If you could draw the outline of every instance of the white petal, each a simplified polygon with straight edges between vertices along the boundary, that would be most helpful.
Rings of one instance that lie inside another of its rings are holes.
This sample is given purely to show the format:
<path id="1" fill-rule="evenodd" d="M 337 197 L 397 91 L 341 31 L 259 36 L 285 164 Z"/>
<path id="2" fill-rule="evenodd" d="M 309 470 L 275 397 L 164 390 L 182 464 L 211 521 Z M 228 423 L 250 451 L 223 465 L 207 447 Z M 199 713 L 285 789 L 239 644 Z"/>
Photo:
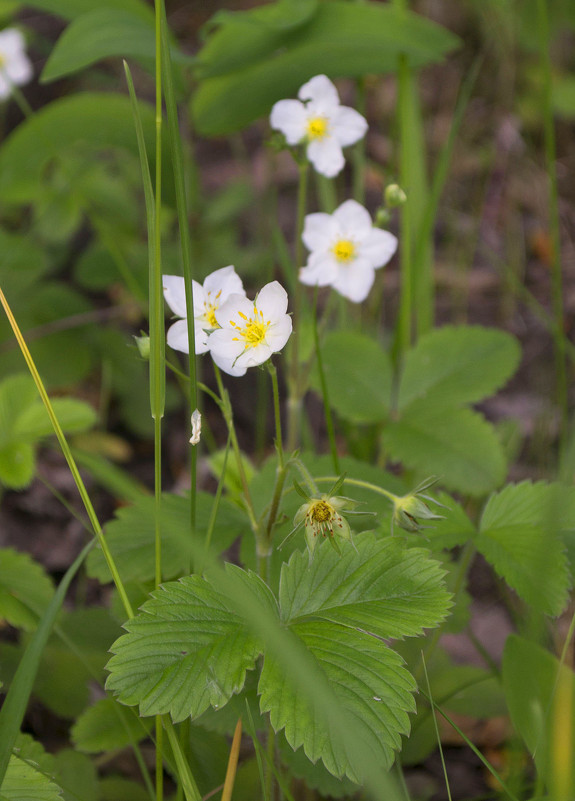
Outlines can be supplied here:
<path id="1" fill-rule="evenodd" d="M 232 330 L 234 329 L 232 322 L 243 327 L 244 322 L 240 316 L 240 312 L 248 318 L 252 317 L 254 313 L 254 306 L 253 302 L 243 295 L 234 293 L 227 298 L 215 311 L 215 315 L 216 319 L 222 328 Z"/>
<path id="2" fill-rule="evenodd" d="M 333 245 L 337 238 L 338 232 L 337 224 L 332 215 L 320 212 L 306 215 L 304 222 L 304 226 L 302 236 L 302 240 L 309 251 L 324 251 L 330 249 Z"/>
<path id="3" fill-rule="evenodd" d="M 333 215 L 339 226 L 342 237 L 350 237 L 356 240 L 361 239 L 369 235 L 372 229 L 372 220 L 370 214 L 363 206 L 353 199 L 350 199 L 341 204 L 335 211 Z"/>
<path id="4" fill-rule="evenodd" d="M 7 28 L 0 32 L 0 52 L 4 58 L 8 61 L 15 56 L 19 55 L 25 51 L 25 40 L 21 31 L 15 28 Z"/>
<path id="5" fill-rule="evenodd" d="M 347 107 L 341 106 L 334 111 L 331 117 L 330 131 L 342 147 L 352 145 L 364 137 L 367 131 L 368 125 L 364 117 L 354 109 Z"/>
<path id="6" fill-rule="evenodd" d="M 343 168 L 345 164 L 345 160 L 340 146 L 336 139 L 332 137 L 326 137 L 322 139 L 310 142 L 307 148 L 307 157 L 317 171 L 327 177 L 335 177 Z"/>
<path id="7" fill-rule="evenodd" d="M 8 77 L 12 82 L 13 84 L 20 85 L 28 83 L 33 76 L 33 68 L 31 63 L 25 54 L 23 53 L 14 56 L 6 64 L 4 68 L 6 71 Z"/>
<path id="8" fill-rule="evenodd" d="M 271 326 L 266 334 L 266 343 L 269 345 L 271 352 L 275 353 L 283 349 L 289 338 L 292 332 L 292 320 L 289 315 L 285 315 L 279 322 Z"/>
<path id="9" fill-rule="evenodd" d="M 245 351 L 244 341 L 239 339 L 235 331 L 231 328 L 223 329 L 217 329 L 210 334 L 208 338 L 208 346 L 214 358 L 229 359 L 233 361 Z"/>
<path id="10" fill-rule="evenodd" d="M 209 348 L 208 343 L 208 334 L 204 328 L 205 324 L 201 320 L 195 319 L 194 329 L 195 341 L 195 350 L 196 354 L 202 354 L 208 351 Z M 184 323 L 187 321 L 179 321 Z"/>
<path id="11" fill-rule="evenodd" d="M 180 317 L 185 318 L 186 314 L 185 285 L 184 278 L 180 276 L 170 275 L 163 275 L 162 278 L 164 297 L 172 312 Z"/>
<path id="12" fill-rule="evenodd" d="M 326 75 L 321 74 L 316 76 L 311 79 L 301 87 L 298 93 L 299 99 L 303 101 L 311 101 L 313 104 L 313 109 L 314 113 L 325 113 L 331 111 L 337 106 L 339 106 L 339 96 L 336 88 Z"/>
<path id="13" fill-rule="evenodd" d="M 212 303 L 216 303 L 216 295 L 220 294 L 218 301 L 219 305 L 230 295 L 234 293 L 241 294 L 245 294 L 242 281 L 232 265 L 214 271 L 208 275 L 204 281 L 203 288 L 206 295 L 212 295 L 207 302 Z"/>
<path id="14" fill-rule="evenodd" d="M 375 279 L 375 270 L 367 260 L 359 259 L 354 262 L 353 267 L 341 267 L 335 280 L 332 285 L 339 293 L 353 302 L 358 303 L 363 301 L 367 297 Z"/>
<path id="15" fill-rule="evenodd" d="M 328 254 L 310 258 L 306 266 L 300 269 L 299 274 L 299 280 L 306 285 L 311 286 L 326 286 L 332 284 L 338 274 L 338 266 L 336 260 Z"/>
<path id="16" fill-rule="evenodd" d="M 0 71 L 0 100 L 6 99 L 10 96 L 12 89 L 12 85 Z"/>
<path id="17" fill-rule="evenodd" d="M 167 342 L 170 347 L 174 349 L 185 353 L 189 353 L 188 330 L 186 320 L 179 320 L 170 327 L 167 333 Z"/>
<path id="18" fill-rule="evenodd" d="M 302 103 L 297 100 L 281 100 L 273 106 L 270 117 L 270 124 L 273 129 L 281 131 L 284 135 L 288 144 L 293 145 L 297 144 L 303 140 L 306 134 L 307 128 L 307 116 L 305 108 Z"/>
<path id="19" fill-rule="evenodd" d="M 367 258 L 376 269 L 387 264 L 397 250 L 398 242 L 397 238 L 389 232 L 374 227 L 369 234 L 360 244 L 358 250 L 358 256 Z"/>
<path id="20" fill-rule="evenodd" d="M 266 342 L 262 342 L 254 347 L 246 349 L 238 358 L 236 364 L 239 367 L 249 368 L 262 364 L 270 358 L 272 354 L 272 351 L 270 347 Z"/>
<path id="21" fill-rule="evenodd" d="M 232 376 L 237 377 L 243 376 L 247 372 L 247 368 L 237 364 L 237 360 L 224 358 L 218 355 L 212 351 L 211 353 L 214 363 L 224 372 Z"/>
<path id="22" fill-rule="evenodd" d="M 258 309 L 262 314 L 266 322 L 270 321 L 273 322 L 279 321 L 286 314 L 288 302 L 288 296 L 286 290 L 276 281 L 266 284 L 258 294 L 255 303 Z"/>

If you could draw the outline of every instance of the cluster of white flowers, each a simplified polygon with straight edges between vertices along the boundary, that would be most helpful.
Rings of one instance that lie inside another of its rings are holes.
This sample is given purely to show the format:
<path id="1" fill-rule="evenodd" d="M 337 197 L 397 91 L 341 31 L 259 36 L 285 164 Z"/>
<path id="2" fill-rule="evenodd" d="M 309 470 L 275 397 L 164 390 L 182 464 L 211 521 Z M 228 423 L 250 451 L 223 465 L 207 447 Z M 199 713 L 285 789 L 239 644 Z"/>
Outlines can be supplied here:
<path id="1" fill-rule="evenodd" d="M 202 285 L 193 281 L 195 348 L 197 354 L 209 352 L 218 368 L 233 376 L 243 376 L 249 367 L 260 365 L 284 347 L 292 332 L 292 322 L 287 310 L 288 299 L 285 289 L 276 281 L 265 285 L 253 301 L 247 298 L 241 279 L 231 265 L 211 273 Z M 354 200 L 347 200 L 333 214 L 317 213 L 306 215 L 302 239 L 310 253 L 306 265 L 300 268 L 299 280 L 306 285 L 331 287 L 353 302 L 361 302 L 366 298 L 374 282 L 375 272 L 389 261 L 397 249 L 397 238 L 390 233 L 375 227 L 367 210 Z M 302 86 L 298 94 L 299 100 L 281 100 L 273 106 L 270 125 L 283 133 L 289 145 L 305 144 L 307 157 L 317 171 L 328 177 L 335 177 L 345 165 L 342 148 L 358 141 L 366 134 L 366 120 L 353 109 L 341 105 L 336 88 L 325 75 L 318 75 Z M 163 281 L 165 300 L 179 320 L 170 327 L 167 341 L 172 348 L 188 353 L 189 349 L 184 278 L 165 274 Z"/>
<path id="2" fill-rule="evenodd" d="M 8 98 L 11 94 L 14 87 L 28 83 L 33 75 L 32 65 L 25 52 L 25 41 L 21 32 L 14 28 L 6 28 L 0 32 L 0 100 Z"/>
<path id="3" fill-rule="evenodd" d="M 284 347 L 292 331 L 292 322 L 287 310 L 288 298 L 285 289 L 276 281 L 266 284 L 252 302 L 247 297 L 241 280 L 231 265 L 211 273 L 205 280 L 203 286 L 193 280 L 195 347 L 196 353 L 201 354 L 209 351 L 215 364 L 223 371 L 233 376 L 243 376 L 248 368 L 262 364 Z M 168 331 L 168 345 L 187 354 L 189 350 L 184 278 L 172 275 L 163 275 L 164 298 L 173 312 L 182 319 L 173 324 Z"/>

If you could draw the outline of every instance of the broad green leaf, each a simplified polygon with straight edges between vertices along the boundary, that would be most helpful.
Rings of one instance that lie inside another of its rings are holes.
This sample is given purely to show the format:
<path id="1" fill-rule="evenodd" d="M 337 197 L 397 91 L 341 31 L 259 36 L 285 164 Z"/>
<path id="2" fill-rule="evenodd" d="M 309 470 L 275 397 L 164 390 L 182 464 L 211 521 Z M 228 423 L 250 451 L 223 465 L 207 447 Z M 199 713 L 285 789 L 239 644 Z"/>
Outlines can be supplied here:
<path id="1" fill-rule="evenodd" d="M 21 442 L 12 442 L 0 447 L 0 483 L 13 489 L 22 489 L 29 485 L 34 477 L 35 471 L 35 452 L 33 447 L 29 443 Z"/>
<path id="2" fill-rule="evenodd" d="M 363 630 L 382 638 L 397 638 L 420 635 L 424 628 L 434 628 L 444 619 L 450 606 L 450 597 L 443 585 L 444 572 L 436 561 L 429 558 L 428 552 L 417 548 L 407 548 L 397 539 L 376 540 L 370 533 L 356 537 L 357 550 L 346 548 L 341 557 L 330 547 L 317 550 L 311 565 L 307 553 L 295 552 L 282 571 L 279 596 L 282 621 L 291 624 L 312 617 Z"/>
<path id="3" fill-rule="evenodd" d="M 111 698 L 107 697 L 98 701 L 82 713 L 71 730 L 71 739 L 77 749 L 87 753 L 97 753 L 101 751 L 112 751 L 140 741 L 147 736 L 151 727 L 151 721 L 138 718 L 132 710 L 127 709 Z"/>
<path id="4" fill-rule="evenodd" d="M 38 395 L 33 379 L 25 372 L 9 376 L 0 382 L 0 446 L 7 444 L 13 440 L 13 430 L 18 418 L 26 409 L 37 401 Z"/>
<path id="5" fill-rule="evenodd" d="M 425 539 L 426 545 L 434 551 L 439 551 L 464 544 L 475 537 L 476 529 L 462 507 L 449 494 L 442 492 L 436 492 L 432 490 L 425 493 L 438 500 L 446 509 L 429 504 L 438 514 L 444 515 L 444 519 L 431 521 L 430 526 L 423 531 L 422 535 Z"/>
<path id="6" fill-rule="evenodd" d="M 54 412 L 62 428 L 65 433 L 73 433 L 85 430 L 95 424 L 97 417 L 95 410 L 88 403 L 72 398 L 56 398 L 51 401 Z M 16 423 L 14 431 L 14 436 L 25 441 L 34 441 L 54 433 L 53 427 L 45 407 L 39 397 L 37 402 L 23 410 Z"/>
<path id="7" fill-rule="evenodd" d="M 80 147 L 85 156 L 91 152 L 120 148 L 137 156 L 137 143 L 129 97 L 108 93 L 80 93 L 59 99 L 51 103 L 20 124 L 0 147 L 0 193 L 4 203 L 27 203 L 35 199 L 48 165 L 56 158 L 65 159 Z M 153 108 L 148 104 L 140 102 L 140 111 L 152 173 L 155 161 L 154 151 L 155 117 Z M 173 195 L 173 183 L 167 143 L 162 164 L 167 164 L 162 180 L 163 196 L 167 202 Z"/>
<path id="8" fill-rule="evenodd" d="M 322 353 L 325 375 L 328 388 L 330 403 L 340 416 L 355 423 L 372 423 L 379 422 L 387 416 L 391 402 L 392 378 L 392 368 L 390 358 L 380 345 L 371 338 L 358 333 L 341 331 L 330 334 L 322 345 Z M 316 371 L 312 379 L 313 388 L 321 393 L 321 385 Z"/>
<path id="9" fill-rule="evenodd" d="M 439 475 L 443 485 L 451 489 L 475 496 L 483 495 L 499 486 L 505 478 L 506 466 L 501 446 L 492 426 L 480 415 L 467 408 L 434 407 L 430 409 L 423 398 L 410 404 L 399 421 L 389 421 L 383 432 L 384 443 L 391 457 L 424 475 Z"/>
<path id="10" fill-rule="evenodd" d="M 0 284 L 7 298 L 14 298 L 32 288 L 34 284 L 48 269 L 48 259 L 46 251 L 42 248 L 29 236 L 19 235 L 0 229 L 0 251 L 2 255 L 0 266 Z"/>
<path id="11" fill-rule="evenodd" d="M 0 789 L 0 801 L 62 801 L 62 791 L 55 783 L 32 765 L 16 756 L 11 756 L 6 773 Z"/>
<path id="12" fill-rule="evenodd" d="M 246 672 L 255 666 L 255 662 L 263 646 L 236 611 L 236 604 L 200 576 L 194 575 L 163 585 L 142 608 L 142 613 L 124 624 L 128 633 L 117 640 L 111 649 L 114 654 L 108 665 L 107 689 L 115 693 L 121 703 L 138 706 L 142 715 L 170 713 L 175 723 L 189 717 L 196 718 L 210 706 L 218 708 L 226 704 L 230 697 L 241 690 L 245 682 Z M 228 563 L 227 570 L 242 586 L 244 591 L 254 595 L 272 611 L 276 602 L 265 584 L 253 573 L 247 573 Z"/>
<path id="13" fill-rule="evenodd" d="M 144 786 L 135 782 L 119 776 L 107 776 L 99 781 L 100 797 L 101 801 L 149 801 L 151 797 Z"/>
<path id="14" fill-rule="evenodd" d="M 575 495 L 575 489 L 553 484 L 524 482 L 518 485 L 510 485 L 489 499 L 482 516 L 476 543 L 477 548 L 521 598 L 546 614 L 557 615 L 562 611 L 568 599 L 570 579 L 566 556 L 560 533 L 565 521 L 562 511 L 562 497 Z"/>
<path id="15" fill-rule="evenodd" d="M 155 36 L 153 19 L 145 19 L 143 15 L 112 7 L 105 7 L 91 10 L 75 19 L 66 29 L 57 42 L 45 66 L 40 79 L 41 83 L 48 83 L 78 71 L 103 59 L 114 56 L 125 58 L 145 59 L 153 61 L 155 54 Z M 174 61 L 181 61 L 183 57 L 175 51 L 171 54 Z"/>
<path id="16" fill-rule="evenodd" d="M 337 778 L 327 771 L 322 761 L 317 761 L 314 765 L 306 756 L 302 748 L 295 750 L 286 742 L 285 737 L 278 735 L 276 739 L 283 764 L 287 765 L 290 773 L 294 778 L 303 779 L 308 787 L 319 792 L 321 797 L 338 798 L 346 796 L 352 796 L 358 792 L 360 787 L 346 778 Z"/>
<path id="17" fill-rule="evenodd" d="M 552 799 L 560 796 L 553 794 L 555 780 L 562 778 L 569 790 L 560 795 L 565 798 L 571 798 L 575 789 L 575 749 L 573 739 L 570 735 L 575 717 L 575 675 L 564 664 L 559 671 L 559 660 L 538 645 L 516 635 L 507 638 L 503 655 L 502 672 L 503 686 L 508 707 L 514 727 L 521 736 L 534 759 L 539 773 L 547 784 Z"/>
<path id="18" fill-rule="evenodd" d="M 415 346 L 408 352 L 400 382 L 398 405 L 400 412 L 406 409 L 413 402 L 419 400 L 435 407 L 450 407 L 463 403 L 473 403 L 497 391 L 510 377 L 518 366 L 520 355 L 519 347 L 515 338 L 501 330 L 467 326 L 447 326 L 432 331 L 421 338 Z"/>
<path id="19" fill-rule="evenodd" d="M 99 801 L 98 779 L 95 765 L 88 757 L 71 749 L 62 749 L 56 756 L 56 778 L 62 788 L 64 801 Z"/>
<path id="20" fill-rule="evenodd" d="M 234 51 L 234 67 L 225 56 L 223 67 L 217 62 L 224 48 L 218 46 L 216 56 L 211 60 L 200 52 L 199 61 L 204 78 L 194 98 L 193 111 L 199 132 L 204 135 L 220 135 L 243 128 L 259 117 L 269 114 L 272 104 L 283 98 L 295 97 L 300 86 L 313 75 L 324 73 L 331 78 L 388 72 L 396 69 L 399 53 L 407 53 L 414 67 L 439 60 L 457 45 L 458 40 L 449 32 L 417 15 L 391 6 L 374 3 L 352 4 L 339 0 L 319 4 L 316 12 L 307 23 L 294 30 L 288 30 L 283 37 L 271 36 L 269 30 L 264 29 L 265 37 L 255 31 L 239 39 L 246 47 L 243 55 L 237 45 Z M 253 62 L 251 52 L 257 52 L 258 60 Z M 223 35 L 219 29 L 213 36 Z M 243 61 L 245 68 L 236 68 Z M 241 28 L 242 35 L 246 28 L 244 24 Z"/>
<path id="21" fill-rule="evenodd" d="M 414 679 L 403 666 L 403 660 L 382 641 L 363 632 L 323 620 L 311 619 L 290 625 L 290 630 L 299 640 L 313 659 L 336 699 L 339 715 L 352 724 L 366 758 L 386 769 L 392 765 L 395 750 L 399 750 L 401 734 L 409 732 L 409 712 L 416 710 L 412 694 L 416 687 Z M 274 730 L 284 729 L 287 741 L 295 750 L 301 746 L 312 763 L 321 759 L 329 772 L 336 776 L 346 775 L 354 781 L 360 780 L 351 761 L 341 731 L 308 696 L 300 692 L 292 674 L 286 671 L 282 662 L 270 655 L 266 654 L 259 687 L 262 711 L 268 711 Z"/>
<path id="22" fill-rule="evenodd" d="M 69 20 L 72 20 L 94 9 L 94 0 L 26 0 L 26 5 L 30 7 L 39 9 L 62 17 Z M 99 0 L 98 5 L 101 7 L 124 10 L 148 20 L 153 20 L 153 11 L 141 0 Z"/>
<path id="23" fill-rule="evenodd" d="M 29 630 L 35 629 L 42 614 L 54 595 L 53 583 L 42 567 L 27 554 L 10 549 L 1 549 L 0 554 L 0 618 L 17 627 Z"/>
<path id="24" fill-rule="evenodd" d="M 154 577 L 155 510 L 154 498 L 146 495 L 131 506 L 122 508 L 118 511 L 116 519 L 106 526 L 106 539 L 123 581 L 145 581 Z M 200 491 L 197 496 L 196 543 L 191 543 L 190 526 L 190 499 L 165 493 L 162 497 L 162 571 L 164 579 L 170 579 L 180 575 L 190 562 L 194 550 L 201 546 L 209 523 L 213 502 L 213 496 Z M 211 555 L 220 553 L 250 527 L 242 512 L 223 498 L 219 506 L 217 519 L 212 538 Z M 88 574 L 104 583 L 111 581 L 111 575 L 101 549 L 97 547 L 90 555 L 87 565 Z"/>

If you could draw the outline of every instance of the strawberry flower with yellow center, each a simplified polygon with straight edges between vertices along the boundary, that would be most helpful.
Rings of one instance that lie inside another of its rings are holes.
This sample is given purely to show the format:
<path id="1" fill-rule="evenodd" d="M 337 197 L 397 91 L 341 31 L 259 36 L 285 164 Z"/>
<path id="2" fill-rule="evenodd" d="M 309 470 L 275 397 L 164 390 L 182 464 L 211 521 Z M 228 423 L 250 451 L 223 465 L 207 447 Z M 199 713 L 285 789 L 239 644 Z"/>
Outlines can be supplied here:
<path id="1" fill-rule="evenodd" d="M 361 302 L 367 297 L 375 279 L 375 270 L 381 268 L 391 259 L 397 248 L 397 239 L 393 234 L 375 227 L 367 210 L 354 200 L 346 200 L 333 214 L 316 213 L 305 216 L 302 240 L 310 253 L 306 266 L 300 269 L 299 278 L 305 285 L 320 286 L 331 286 L 345 297 L 354 302 Z"/>
<path id="2" fill-rule="evenodd" d="M 14 28 L 6 28 L 0 32 L 0 100 L 8 98 L 11 94 L 14 87 L 28 83 L 33 75 L 32 65 L 26 54 L 24 37 L 20 31 Z"/>
<path id="3" fill-rule="evenodd" d="M 237 376 L 244 375 L 248 368 L 262 364 L 283 348 L 292 332 L 292 319 L 287 313 L 288 296 L 286 290 L 275 280 L 263 287 L 253 302 L 241 294 L 232 294 L 216 309 L 215 314 L 219 327 L 209 335 L 208 346 L 215 362 L 227 373 Z"/>
<path id="4" fill-rule="evenodd" d="M 331 81 L 324 75 L 317 75 L 301 87 L 298 93 L 299 100 L 280 100 L 273 106 L 270 118 L 271 127 L 282 132 L 288 145 L 305 144 L 307 157 L 317 171 L 327 177 L 335 177 L 343 168 L 345 163 L 342 148 L 354 144 L 364 136 L 367 130 L 367 123 L 363 116 L 353 109 L 345 106 L 341 106 L 337 90 Z"/>
<path id="5" fill-rule="evenodd" d="M 220 326 L 216 318 L 216 311 L 232 294 L 245 296 L 241 279 L 231 265 L 214 271 L 206 277 L 203 285 L 193 280 L 193 294 L 195 337 L 195 350 L 198 355 L 209 351 L 208 338 L 210 332 Z M 164 298 L 174 314 L 181 318 L 168 329 L 167 342 L 173 349 L 188 353 L 189 349 L 184 277 L 172 275 L 163 275 Z"/>

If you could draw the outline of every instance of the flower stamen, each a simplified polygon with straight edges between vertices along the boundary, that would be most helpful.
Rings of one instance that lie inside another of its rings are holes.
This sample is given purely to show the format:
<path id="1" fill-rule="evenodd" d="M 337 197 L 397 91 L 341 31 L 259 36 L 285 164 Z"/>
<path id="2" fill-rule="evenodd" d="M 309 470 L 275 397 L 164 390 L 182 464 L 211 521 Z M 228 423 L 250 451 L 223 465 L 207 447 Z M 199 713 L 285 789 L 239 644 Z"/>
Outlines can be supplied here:
<path id="1" fill-rule="evenodd" d="M 328 120 L 323 117 L 316 117 L 308 120 L 307 125 L 307 135 L 309 140 L 321 140 L 328 134 Z"/>
<path id="2" fill-rule="evenodd" d="M 354 259 L 356 249 L 354 243 L 350 240 L 338 240 L 333 247 L 332 251 L 337 261 L 344 263 L 348 263 Z"/>

